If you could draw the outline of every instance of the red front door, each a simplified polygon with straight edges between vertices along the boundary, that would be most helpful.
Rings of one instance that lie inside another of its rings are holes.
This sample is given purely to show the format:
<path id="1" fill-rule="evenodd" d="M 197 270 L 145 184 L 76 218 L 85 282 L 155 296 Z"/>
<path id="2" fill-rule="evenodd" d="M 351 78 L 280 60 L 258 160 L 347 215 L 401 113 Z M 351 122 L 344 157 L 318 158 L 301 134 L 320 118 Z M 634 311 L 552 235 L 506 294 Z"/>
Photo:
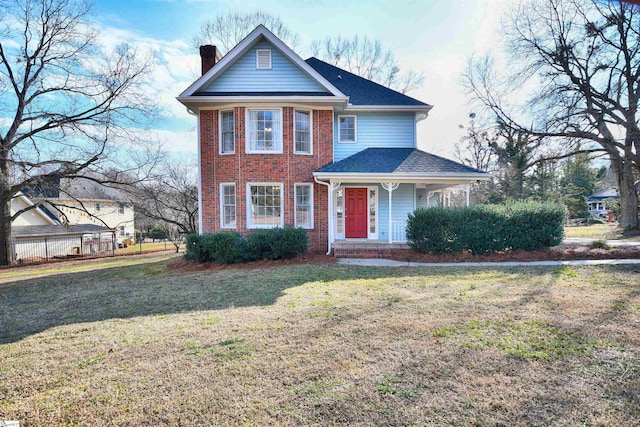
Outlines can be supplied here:
<path id="1" fill-rule="evenodd" d="M 368 190 L 365 188 L 345 188 L 345 238 L 367 238 L 367 207 L 368 201 L 367 194 Z"/>

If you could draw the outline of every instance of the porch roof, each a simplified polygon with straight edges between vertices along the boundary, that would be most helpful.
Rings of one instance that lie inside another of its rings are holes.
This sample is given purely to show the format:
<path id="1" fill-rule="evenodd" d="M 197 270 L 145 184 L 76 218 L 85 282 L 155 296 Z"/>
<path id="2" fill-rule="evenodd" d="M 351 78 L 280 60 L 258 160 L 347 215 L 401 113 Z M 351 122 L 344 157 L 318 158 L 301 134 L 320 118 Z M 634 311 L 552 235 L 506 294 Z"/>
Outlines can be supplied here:
<path id="1" fill-rule="evenodd" d="M 490 174 L 445 158 L 412 148 L 368 148 L 338 162 L 326 165 L 313 173 L 319 179 L 369 179 L 399 181 L 443 180 L 460 182 L 490 179 Z"/>

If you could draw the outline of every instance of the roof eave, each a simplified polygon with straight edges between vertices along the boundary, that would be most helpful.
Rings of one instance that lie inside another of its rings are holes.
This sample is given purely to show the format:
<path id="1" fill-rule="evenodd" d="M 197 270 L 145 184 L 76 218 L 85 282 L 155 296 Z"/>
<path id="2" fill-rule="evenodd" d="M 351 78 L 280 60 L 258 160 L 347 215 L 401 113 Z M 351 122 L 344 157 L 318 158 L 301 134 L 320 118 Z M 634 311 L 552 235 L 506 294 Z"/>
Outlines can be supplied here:
<path id="1" fill-rule="evenodd" d="M 270 104 L 281 102 L 300 102 L 310 104 L 343 105 L 348 102 L 348 97 L 344 96 L 328 96 L 324 97 L 314 96 L 183 96 L 175 98 L 180 102 L 187 107 L 201 107 L 213 104 L 238 103 L 243 102 Z"/>
<path id="2" fill-rule="evenodd" d="M 345 111 L 374 111 L 378 110 L 383 111 L 411 111 L 428 114 L 428 112 L 434 107 L 428 104 L 422 105 L 350 105 L 350 104 L 345 107 Z"/>
<path id="3" fill-rule="evenodd" d="M 428 174 L 404 173 L 370 173 L 352 172 L 348 173 L 344 172 L 316 172 L 312 175 L 321 180 L 335 180 L 343 182 L 364 182 L 369 181 L 392 182 L 459 182 L 457 181 L 470 182 L 485 181 L 491 179 L 491 175 L 486 173 L 450 173 Z"/>

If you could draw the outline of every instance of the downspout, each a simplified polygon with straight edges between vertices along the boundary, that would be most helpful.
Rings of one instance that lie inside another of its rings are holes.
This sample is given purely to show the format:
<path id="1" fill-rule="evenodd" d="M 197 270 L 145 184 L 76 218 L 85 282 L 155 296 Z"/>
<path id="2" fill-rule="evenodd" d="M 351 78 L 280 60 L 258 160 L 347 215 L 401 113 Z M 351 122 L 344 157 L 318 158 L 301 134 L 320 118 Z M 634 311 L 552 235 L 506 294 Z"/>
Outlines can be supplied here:
<path id="1" fill-rule="evenodd" d="M 314 175 L 314 181 L 319 184 L 327 186 L 328 194 L 328 234 L 327 238 L 328 248 L 326 255 L 331 255 L 331 235 L 333 228 L 332 220 L 333 216 L 332 214 L 333 200 L 333 195 L 331 189 L 331 183 L 318 180 L 319 179 Z"/>

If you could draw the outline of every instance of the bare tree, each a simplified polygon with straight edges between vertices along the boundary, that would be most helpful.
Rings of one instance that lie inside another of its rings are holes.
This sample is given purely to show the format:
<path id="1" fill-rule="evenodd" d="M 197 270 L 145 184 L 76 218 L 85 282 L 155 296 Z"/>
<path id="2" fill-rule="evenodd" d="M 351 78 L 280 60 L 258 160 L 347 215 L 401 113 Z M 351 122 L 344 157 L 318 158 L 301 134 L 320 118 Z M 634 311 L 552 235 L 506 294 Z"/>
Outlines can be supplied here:
<path id="1" fill-rule="evenodd" d="M 534 87 L 538 88 L 522 108 L 510 108 L 501 96 L 496 69 L 488 61 L 478 62 L 467 71 L 466 78 L 472 92 L 503 121 L 512 128 L 534 135 L 562 138 L 569 145 L 590 143 L 594 146 L 579 152 L 605 151 L 617 176 L 621 209 L 620 225 L 625 228 L 638 228 L 638 197 L 634 184 L 634 173 L 640 172 L 640 134 L 638 108 L 640 97 L 640 7 L 636 4 L 620 1 L 578 0 L 541 0 L 523 4 L 506 20 L 507 52 L 511 59 L 509 81 L 519 88 Z M 528 120 L 534 120 L 533 126 L 523 126 L 523 118 L 513 114 L 525 108 L 530 114 Z M 566 155 L 578 150 L 572 148 Z"/>
<path id="2" fill-rule="evenodd" d="M 402 73 L 398 63 L 393 54 L 390 50 L 384 50 L 379 40 L 374 40 L 356 35 L 350 39 L 339 36 L 326 38 L 312 42 L 311 47 L 312 54 L 320 59 L 360 76 L 404 93 L 408 92 L 421 86 L 424 81 L 424 76 L 412 70 Z"/>
<path id="3" fill-rule="evenodd" d="M 277 17 L 262 11 L 256 11 L 256 12 L 244 14 L 240 13 L 232 13 L 225 15 L 219 15 L 203 23 L 198 32 L 193 39 L 193 43 L 196 48 L 201 45 L 208 44 L 214 44 L 224 55 L 228 52 L 252 31 L 256 27 L 261 24 L 265 26 L 281 40 L 294 50 L 298 48 L 300 41 L 298 34 L 292 31 Z"/>
<path id="4" fill-rule="evenodd" d="M 151 104 L 139 87 L 152 63 L 127 46 L 120 46 L 113 52 L 106 53 L 98 45 L 96 31 L 87 18 L 90 11 L 89 3 L 69 0 L 0 0 L 0 109 L 1 113 L 0 124 L 0 264 L 11 263 L 11 221 L 22 212 L 11 215 L 10 201 L 20 189 L 52 186 L 62 178 L 80 176 L 91 171 L 93 180 L 103 176 L 105 182 L 116 182 L 123 176 L 132 176 L 126 170 L 121 173 L 104 173 L 117 165 L 121 171 L 129 164 L 132 170 L 138 170 L 130 161 L 138 156 L 132 148 L 127 156 L 120 156 L 120 144 L 130 140 L 129 126 L 138 125 L 152 111 Z"/>
<path id="5" fill-rule="evenodd" d="M 152 223 L 163 230 L 165 234 L 173 243 L 178 251 L 184 235 L 198 232 L 198 194 L 195 160 L 183 163 L 178 159 L 173 158 L 165 161 L 159 168 L 161 172 L 153 182 L 142 183 L 132 187 L 132 201 L 135 205 L 136 213 L 145 218 L 147 223 Z"/>

